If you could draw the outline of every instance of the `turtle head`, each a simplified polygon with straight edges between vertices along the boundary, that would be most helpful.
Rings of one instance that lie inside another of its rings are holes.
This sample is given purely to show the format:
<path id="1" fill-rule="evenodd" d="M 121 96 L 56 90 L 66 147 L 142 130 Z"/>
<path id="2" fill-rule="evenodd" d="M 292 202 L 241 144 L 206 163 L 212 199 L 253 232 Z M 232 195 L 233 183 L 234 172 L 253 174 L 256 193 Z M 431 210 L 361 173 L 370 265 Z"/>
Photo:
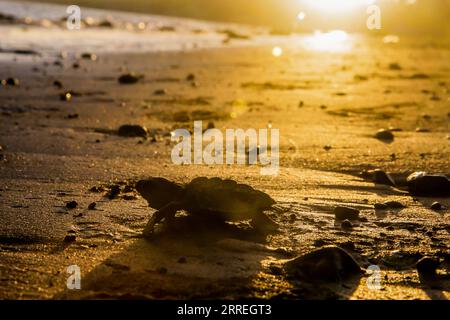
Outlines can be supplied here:
<path id="1" fill-rule="evenodd" d="M 183 198 L 184 188 L 180 185 L 163 178 L 154 177 L 145 180 L 141 180 L 137 182 L 136 186 L 136 190 L 146 199 L 150 207 L 155 209 L 159 209 L 168 204 L 174 201 L 179 201 Z"/>

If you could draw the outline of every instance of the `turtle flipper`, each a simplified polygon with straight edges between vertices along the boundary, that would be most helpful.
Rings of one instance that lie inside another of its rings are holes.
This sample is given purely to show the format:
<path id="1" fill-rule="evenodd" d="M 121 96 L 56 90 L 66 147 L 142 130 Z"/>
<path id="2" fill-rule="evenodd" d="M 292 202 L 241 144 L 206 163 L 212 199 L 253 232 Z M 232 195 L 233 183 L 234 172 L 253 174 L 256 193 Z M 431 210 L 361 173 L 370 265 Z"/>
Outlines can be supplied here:
<path id="1" fill-rule="evenodd" d="M 181 204 L 178 202 L 170 202 L 170 203 L 166 205 L 154 213 L 152 216 L 149 220 L 145 228 L 144 227 L 143 236 L 147 238 L 148 238 L 152 236 L 154 232 L 154 226 L 158 223 L 163 219 L 170 219 L 174 217 L 177 211 L 181 208 Z"/>

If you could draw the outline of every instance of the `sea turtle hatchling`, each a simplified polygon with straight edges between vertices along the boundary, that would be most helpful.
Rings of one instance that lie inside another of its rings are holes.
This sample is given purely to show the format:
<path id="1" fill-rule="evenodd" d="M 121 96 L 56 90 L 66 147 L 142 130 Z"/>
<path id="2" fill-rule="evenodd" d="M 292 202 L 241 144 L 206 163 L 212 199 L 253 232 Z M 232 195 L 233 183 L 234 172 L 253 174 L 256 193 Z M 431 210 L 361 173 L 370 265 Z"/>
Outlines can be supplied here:
<path id="1" fill-rule="evenodd" d="M 149 206 L 157 210 L 151 217 L 144 230 L 143 234 L 147 237 L 153 234 L 155 224 L 163 219 L 170 222 L 178 210 L 184 210 L 191 215 L 195 215 L 205 221 L 212 219 L 223 221 L 236 221 L 249 220 L 253 228 L 258 232 L 267 233 L 276 232 L 277 224 L 262 211 L 270 209 L 276 203 L 270 196 L 263 192 L 254 189 L 250 186 L 245 184 L 239 184 L 235 181 L 216 178 L 199 177 L 194 179 L 189 184 L 181 185 L 159 177 L 153 177 L 136 183 L 136 189 L 148 202 Z"/>

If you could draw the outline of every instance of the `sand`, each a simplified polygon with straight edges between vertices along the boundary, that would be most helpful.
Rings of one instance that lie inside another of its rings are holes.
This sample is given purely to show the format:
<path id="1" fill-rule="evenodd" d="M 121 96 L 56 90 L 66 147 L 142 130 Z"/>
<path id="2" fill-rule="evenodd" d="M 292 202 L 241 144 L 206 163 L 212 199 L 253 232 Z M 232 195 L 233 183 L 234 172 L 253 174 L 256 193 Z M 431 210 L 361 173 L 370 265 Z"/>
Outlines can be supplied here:
<path id="1" fill-rule="evenodd" d="M 438 272 L 445 275 L 449 266 L 449 199 L 412 197 L 404 190 L 376 184 L 361 177 L 360 171 L 379 168 L 400 179 L 415 171 L 449 174 L 449 141 L 450 64 L 448 44 L 433 45 L 433 40 L 402 39 L 399 44 L 384 44 L 381 38 L 354 36 L 349 41 L 352 51 L 345 47 L 326 52 L 307 36 L 269 37 L 254 30 L 254 38 L 223 43 L 224 35 L 212 23 L 204 33 L 187 32 L 185 27 L 172 31 L 150 31 L 141 36 L 121 28 L 104 31 L 86 29 L 75 46 L 64 48 L 75 36 L 57 27 L 26 26 L 31 36 L 20 37 L 22 25 L 0 25 L 6 37 L 1 39 L 2 49 L 34 48 L 40 55 L 28 55 L 0 52 L 0 78 L 14 77 L 20 80 L 20 86 L 0 86 L 0 144 L 2 148 L 0 170 L 0 297 L 9 299 L 100 298 L 190 299 L 197 298 L 405 299 L 448 299 L 450 284 L 443 276 L 438 286 L 421 283 L 414 265 L 420 257 L 430 255 L 445 261 Z M 270 215 L 280 225 L 281 233 L 261 239 L 241 229 L 215 229 L 205 225 L 192 225 L 179 218 L 174 231 L 163 232 L 150 242 L 140 235 L 153 210 L 138 195 L 110 200 L 101 193 L 89 192 L 92 187 L 158 175 L 184 184 L 197 176 L 231 178 L 266 192 L 276 200 L 278 210 Z M 212 121 L 216 128 L 265 128 L 269 125 L 280 130 L 280 171 L 278 176 L 261 176 L 259 166 L 173 165 L 170 156 L 174 143 L 169 140 L 172 129 L 192 126 L 197 111 L 203 112 L 203 122 Z M 327 245 L 338 245 L 347 249 L 363 268 L 378 264 L 382 275 L 382 290 L 370 290 L 366 284 L 369 274 L 355 282 L 317 288 L 306 284 L 299 287 L 274 270 L 289 259 Z M 367 222 L 356 223 L 352 231 L 345 231 L 335 222 L 332 210 L 339 204 L 360 209 Z M 142 124 L 154 133 L 155 139 L 123 138 L 112 133 L 122 124 Z M 120 50 L 104 46 L 106 36 L 129 43 L 129 38 L 136 36 L 135 44 L 145 38 L 153 44 L 149 47 L 120 46 Z M 69 265 L 79 265 L 81 272 L 81 290 L 66 289 Z M 400 128 L 393 142 L 385 143 L 372 137 L 378 129 L 390 127 Z M 395 199 L 408 207 L 400 210 L 374 211 L 373 204 Z M 141 74 L 145 77 L 134 85 L 120 85 L 116 79 L 127 71 Z M 37 47 L 29 40 L 41 33 L 59 44 Z M 84 51 L 96 53 L 97 61 L 81 59 L 77 54 Z M 67 90 L 77 92 L 70 101 L 60 101 L 60 95 Z M 188 49 L 175 46 L 164 47 L 169 41 L 178 45 L 178 38 L 189 44 Z M 447 208 L 437 212 L 428 207 L 437 200 Z M 176 120 L 180 110 L 191 117 L 185 124 Z M 277 58 L 271 54 L 274 45 L 283 47 L 283 54 Z M 64 205 L 73 199 L 79 203 L 77 209 L 69 210 Z M 197 37 L 210 39 L 204 47 L 195 45 Z M 76 242 L 64 242 L 67 234 L 76 236 Z M 53 86 L 55 79 L 63 83 L 63 89 Z M 88 205 L 95 201 L 97 210 L 87 210 Z M 61 49 L 68 52 L 67 58 L 59 57 Z M 185 80 L 190 73 L 196 76 L 194 81 Z M 154 91 L 163 89 L 165 95 L 155 95 Z M 417 127 L 425 128 L 428 132 L 416 132 Z"/>

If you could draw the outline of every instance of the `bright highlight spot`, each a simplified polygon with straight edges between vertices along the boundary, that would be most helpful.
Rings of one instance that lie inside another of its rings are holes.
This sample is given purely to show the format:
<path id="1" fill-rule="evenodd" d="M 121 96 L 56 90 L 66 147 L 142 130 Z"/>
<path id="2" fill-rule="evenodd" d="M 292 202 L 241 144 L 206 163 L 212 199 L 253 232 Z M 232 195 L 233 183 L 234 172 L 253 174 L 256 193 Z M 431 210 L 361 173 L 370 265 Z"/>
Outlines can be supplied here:
<path id="1" fill-rule="evenodd" d="M 297 18 L 298 21 L 301 21 L 305 19 L 306 17 L 306 16 L 305 12 L 301 11 L 302 12 L 298 13 Z"/>
<path id="2" fill-rule="evenodd" d="M 398 36 L 396 35 L 385 35 L 387 36 L 383 37 L 383 43 L 388 44 L 395 44 L 399 42 L 400 40 Z"/>
<path id="3" fill-rule="evenodd" d="M 348 35 L 345 31 L 338 30 L 334 30 L 329 32 L 324 33 L 320 31 L 316 31 L 313 35 L 305 38 L 305 44 L 308 49 L 316 51 L 322 51 L 339 52 L 350 51 L 352 48 L 352 42 Z"/>
<path id="4" fill-rule="evenodd" d="M 272 55 L 276 57 L 277 57 L 281 56 L 283 52 L 282 48 L 281 48 L 277 46 L 278 47 L 274 47 L 272 50 Z"/>

